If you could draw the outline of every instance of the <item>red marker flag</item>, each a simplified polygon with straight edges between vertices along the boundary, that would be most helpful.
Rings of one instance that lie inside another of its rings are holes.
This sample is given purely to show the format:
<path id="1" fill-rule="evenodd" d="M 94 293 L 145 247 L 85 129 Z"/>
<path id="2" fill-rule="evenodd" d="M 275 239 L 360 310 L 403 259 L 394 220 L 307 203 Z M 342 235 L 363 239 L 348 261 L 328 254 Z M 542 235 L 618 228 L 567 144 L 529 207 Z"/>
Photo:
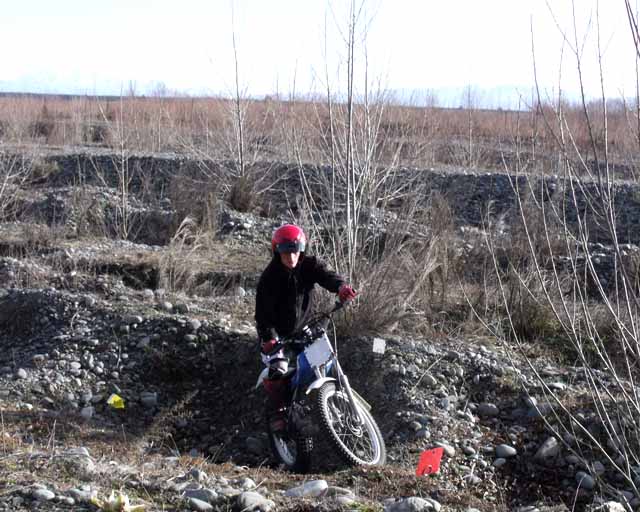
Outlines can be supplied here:
<path id="1" fill-rule="evenodd" d="M 439 471 L 441 461 L 444 450 L 442 447 L 422 451 L 416 471 L 416 476 L 427 475 L 435 473 Z"/>

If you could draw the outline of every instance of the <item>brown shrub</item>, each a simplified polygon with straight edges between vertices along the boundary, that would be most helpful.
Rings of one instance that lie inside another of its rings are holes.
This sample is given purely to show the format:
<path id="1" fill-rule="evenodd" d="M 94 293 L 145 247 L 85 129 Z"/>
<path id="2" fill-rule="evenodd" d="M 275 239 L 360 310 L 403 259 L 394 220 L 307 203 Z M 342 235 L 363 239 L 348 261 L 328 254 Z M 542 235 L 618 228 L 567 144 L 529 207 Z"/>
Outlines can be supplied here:
<path id="1" fill-rule="evenodd" d="M 257 201 L 257 194 L 255 188 L 253 179 L 249 176 L 240 176 L 233 181 L 228 194 L 227 199 L 231 207 L 236 210 L 242 212 L 247 212 L 252 211 Z"/>

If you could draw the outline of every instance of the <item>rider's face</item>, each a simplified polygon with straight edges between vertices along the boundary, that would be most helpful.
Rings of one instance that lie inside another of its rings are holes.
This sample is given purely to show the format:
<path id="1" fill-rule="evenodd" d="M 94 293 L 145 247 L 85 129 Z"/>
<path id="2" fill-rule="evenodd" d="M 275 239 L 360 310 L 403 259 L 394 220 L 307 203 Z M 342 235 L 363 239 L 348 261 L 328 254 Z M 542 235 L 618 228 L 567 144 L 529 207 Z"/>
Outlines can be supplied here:
<path id="1" fill-rule="evenodd" d="M 300 255 L 300 252 L 294 252 L 290 253 L 280 253 L 280 258 L 283 265 L 288 268 L 291 269 L 295 268 L 298 263 Z"/>

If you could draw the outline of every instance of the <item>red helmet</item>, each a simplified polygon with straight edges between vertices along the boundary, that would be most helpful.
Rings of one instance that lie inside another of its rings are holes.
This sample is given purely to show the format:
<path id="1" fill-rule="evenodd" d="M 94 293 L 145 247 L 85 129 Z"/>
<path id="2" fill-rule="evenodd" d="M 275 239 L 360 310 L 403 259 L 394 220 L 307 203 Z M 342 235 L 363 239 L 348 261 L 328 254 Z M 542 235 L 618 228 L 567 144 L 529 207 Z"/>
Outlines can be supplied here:
<path id="1" fill-rule="evenodd" d="M 281 253 L 304 252 L 305 250 L 307 239 L 302 229 L 296 225 L 290 224 L 285 224 L 274 231 L 272 238 L 272 253 Z"/>

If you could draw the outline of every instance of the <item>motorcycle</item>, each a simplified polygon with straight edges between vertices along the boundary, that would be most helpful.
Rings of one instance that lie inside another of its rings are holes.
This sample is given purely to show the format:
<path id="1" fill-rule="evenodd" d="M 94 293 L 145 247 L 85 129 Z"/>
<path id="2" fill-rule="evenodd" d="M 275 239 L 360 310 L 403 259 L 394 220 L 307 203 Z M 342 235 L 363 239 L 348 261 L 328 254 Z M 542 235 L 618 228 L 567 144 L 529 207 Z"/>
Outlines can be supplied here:
<path id="1" fill-rule="evenodd" d="M 337 345 L 331 343 L 325 328 L 334 313 L 342 309 L 344 305 L 338 302 L 332 310 L 320 315 L 297 333 L 280 341 L 283 347 L 299 352 L 296 359 L 297 364 L 282 377 L 289 380 L 290 402 L 286 410 L 286 429 L 272 430 L 267 412 L 267 431 L 273 453 L 277 460 L 289 470 L 303 473 L 308 471 L 311 465 L 314 443 L 321 435 L 347 464 L 358 466 L 384 465 L 386 458 L 386 447 L 379 428 L 371 414 L 371 407 L 351 386 L 338 360 Z M 268 367 L 259 374 L 256 389 L 263 385 L 268 373 Z"/>

